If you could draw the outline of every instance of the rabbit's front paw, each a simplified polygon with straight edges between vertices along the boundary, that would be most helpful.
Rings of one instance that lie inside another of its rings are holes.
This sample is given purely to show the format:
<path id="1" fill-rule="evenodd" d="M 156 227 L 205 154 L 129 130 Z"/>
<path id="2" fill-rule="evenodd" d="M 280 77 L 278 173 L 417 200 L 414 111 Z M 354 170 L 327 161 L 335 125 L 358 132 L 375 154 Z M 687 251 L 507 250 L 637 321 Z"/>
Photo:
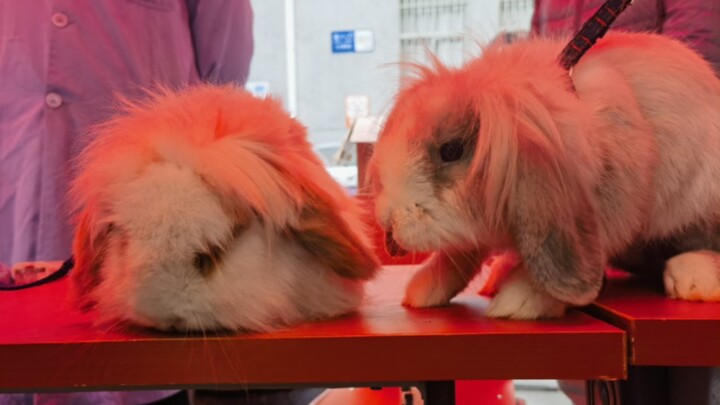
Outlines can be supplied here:
<path id="1" fill-rule="evenodd" d="M 664 281 L 666 293 L 671 298 L 694 301 L 720 301 L 720 253 L 706 250 L 683 253 L 672 258 L 666 264 L 664 274 Z"/>
<path id="2" fill-rule="evenodd" d="M 498 293 L 494 296 L 486 313 L 488 317 L 496 318 L 525 319 L 558 318 L 562 316 L 565 312 L 567 305 L 557 300 L 545 292 L 537 289 L 527 277 L 526 271 L 522 268 L 517 268 L 500 287 Z"/>
<path id="3" fill-rule="evenodd" d="M 446 305 L 455 294 L 447 291 L 441 280 L 443 279 L 440 275 L 437 268 L 423 267 L 416 273 L 413 276 L 406 288 L 405 296 L 402 303 L 406 306 L 418 308 L 438 306 Z"/>

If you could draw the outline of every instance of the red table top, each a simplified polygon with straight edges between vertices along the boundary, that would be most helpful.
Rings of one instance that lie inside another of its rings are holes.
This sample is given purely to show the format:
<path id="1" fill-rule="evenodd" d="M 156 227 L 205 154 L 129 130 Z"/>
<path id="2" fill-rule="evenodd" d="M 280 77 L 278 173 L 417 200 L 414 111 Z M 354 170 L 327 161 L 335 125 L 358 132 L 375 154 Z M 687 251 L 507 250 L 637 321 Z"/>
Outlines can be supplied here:
<path id="1" fill-rule="evenodd" d="M 680 301 L 667 298 L 661 291 L 655 291 L 628 278 L 619 277 L 610 279 L 596 304 L 590 308 L 588 312 L 627 331 L 630 342 L 630 363 L 636 365 L 691 366 L 720 366 L 720 303 L 707 303 Z"/>
<path id="2" fill-rule="evenodd" d="M 67 279 L 32 289 L 0 293 L 0 391 L 18 391 L 44 389 L 147 388 L 157 387 L 335 385 L 414 381 L 471 379 L 622 378 L 626 373 L 625 332 L 580 312 L 572 312 L 563 320 L 530 322 L 491 320 L 483 316 L 488 301 L 472 293 L 462 294 L 453 305 L 443 308 L 412 310 L 399 305 L 405 283 L 412 267 L 387 267 L 369 287 L 369 297 L 357 313 L 338 319 L 307 324 L 269 334 L 219 335 L 210 332 L 205 338 L 166 335 L 146 330 L 104 330 L 93 326 L 93 316 L 72 310 L 66 300 Z"/>

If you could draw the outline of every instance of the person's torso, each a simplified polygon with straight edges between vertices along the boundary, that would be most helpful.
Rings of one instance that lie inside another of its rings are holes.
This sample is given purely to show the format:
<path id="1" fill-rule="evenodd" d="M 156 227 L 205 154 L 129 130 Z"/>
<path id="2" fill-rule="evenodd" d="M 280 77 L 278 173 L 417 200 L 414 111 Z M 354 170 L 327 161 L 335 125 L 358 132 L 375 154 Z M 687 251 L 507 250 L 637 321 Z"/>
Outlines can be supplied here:
<path id="1" fill-rule="evenodd" d="M 589 19 L 606 0 L 537 0 L 536 5 L 535 18 L 537 34 L 556 36 L 568 36 L 577 32 L 585 21 Z M 613 29 L 637 32 L 659 32 L 662 19 L 662 8 L 659 0 L 635 0 L 618 18 L 613 24 Z"/>
<path id="2" fill-rule="evenodd" d="M 187 8 L 184 0 L 75 0 L 2 2 L 0 6 L 0 78 L 0 122 L 6 122 L 16 115 L 14 109 L 44 101 L 47 92 L 57 92 L 68 105 L 83 107 L 77 112 L 80 125 L 96 122 L 98 116 L 104 115 L 116 91 L 126 95 L 138 94 L 140 89 L 159 84 L 170 86 L 182 85 L 198 80 Z"/>

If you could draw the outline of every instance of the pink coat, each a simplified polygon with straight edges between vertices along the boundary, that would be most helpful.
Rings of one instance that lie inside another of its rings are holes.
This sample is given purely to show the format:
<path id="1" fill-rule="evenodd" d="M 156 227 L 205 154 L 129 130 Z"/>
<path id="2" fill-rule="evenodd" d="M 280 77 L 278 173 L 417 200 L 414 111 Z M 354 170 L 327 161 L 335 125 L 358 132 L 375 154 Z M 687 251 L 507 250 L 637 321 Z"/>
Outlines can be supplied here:
<path id="1" fill-rule="evenodd" d="M 720 73 L 720 0 L 635 0 L 613 24 L 612 29 L 640 32 L 655 32 L 665 34 L 686 42 L 692 46 L 714 65 L 715 70 Z M 605 0 L 535 0 L 535 10 L 532 21 L 532 32 L 543 35 L 573 35 L 589 17 L 603 4 Z"/>

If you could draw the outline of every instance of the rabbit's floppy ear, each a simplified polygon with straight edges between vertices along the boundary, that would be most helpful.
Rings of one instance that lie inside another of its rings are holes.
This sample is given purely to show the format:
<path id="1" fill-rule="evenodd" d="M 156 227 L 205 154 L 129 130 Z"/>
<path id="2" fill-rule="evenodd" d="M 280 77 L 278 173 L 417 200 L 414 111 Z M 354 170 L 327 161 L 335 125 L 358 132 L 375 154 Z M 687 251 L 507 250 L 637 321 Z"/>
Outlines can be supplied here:
<path id="1" fill-rule="evenodd" d="M 304 247 L 322 263 L 331 268 L 341 276 L 352 279 L 369 279 L 375 274 L 380 264 L 372 249 L 359 237 L 358 233 L 362 231 L 353 229 L 340 214 L 341 207 L 327 194 L 319 190 L 308 191 L 304 205 L 301 209 L 298 224 L 291 230 Z"/>
<path id="2" fill-rule="evenodd" d="M 86 211 L 81 214 L 77 227 L 73 244 L 74 268 L 72 272 L 72 291 L 73 297 L 80 308 L 84 309 L 88 309 L 95 304 L 91 297 L 91 293 L 99 284 L 101 280 L 100 269 L 105 256 L 112 225 L 108 225 L 98 232 L 94 230 L 90 218 L 90 213 Z"/>
<path id="3" fill-rule="evenodd" d="M 543 138 L 558 138 L 558 128 L 548 115 L 535 115 L 527 111 L 517 128 L 519 144 L 516 177 L 513 182 L 512 196 L 508 201 L 509 231 L 515 246 L 523 261 L 538 285 L 558 300 L 575 305 L 587 305 L 595 299 L 601 288 L 606 260 L 598 215 L 591 198 L 591 192 L 568 163 L 561 144 L 554 147 L 549 144 L 540 145 L 532 141 Z"/>
<path id="4" fill-rule="evenodd" d="M 513 203 L 510 212 L 510 232 L 515 246 L 523 261 L 537 283 L 558 300 L 575 305 L 587 305 L 595 299 L 602 285 L 605 258 L 599 232 L 599 226 L 595 211 L 585 196 L 576 196 L 576 202 L 559 202 L 555 199 L 561 198 L 544 177 L 545 173 L 521 170 L 515 196 L 520 200 Z"/>

